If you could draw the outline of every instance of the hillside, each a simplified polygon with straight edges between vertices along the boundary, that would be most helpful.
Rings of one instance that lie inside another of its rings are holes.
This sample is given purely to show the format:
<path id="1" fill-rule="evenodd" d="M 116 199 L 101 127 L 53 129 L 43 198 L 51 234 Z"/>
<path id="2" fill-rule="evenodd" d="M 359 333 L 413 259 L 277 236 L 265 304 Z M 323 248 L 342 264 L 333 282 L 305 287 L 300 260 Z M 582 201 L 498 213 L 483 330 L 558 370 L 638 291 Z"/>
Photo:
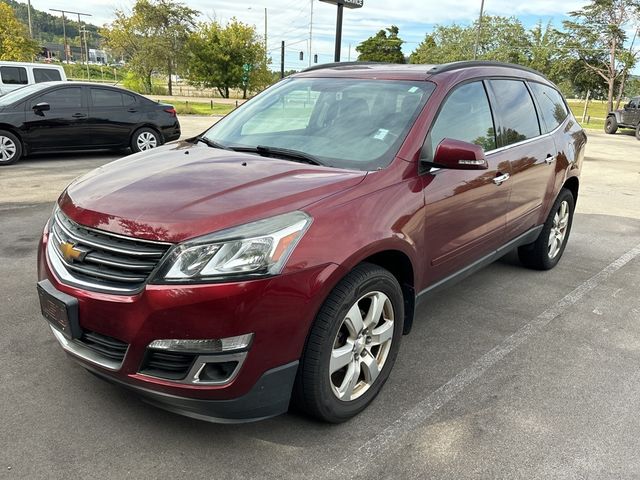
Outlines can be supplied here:
<path id="1" fill-rule="evenodd" d="M 31 13 L 33 32 L 34 38 L 41 42 L 48 42 L 63 43 L 63 29 L 61 16 L 52 15 L 50 13 L 38 10 L 32 7 Z M 79 35 L 80 26 L 77 21 L 77 15 L 75 22 L 72 18 L 66 18 L 66 31 L 68 40 L 71 45 L 79 45 Z M 27 3 L 21 3 L 14 0 L 1 0 L 12 7 L 16 13 L 17 18 L 26 25 L 28 25 L 28 20 Z M 86 23 L 86 28 L 90 33 L 87 39 L 90 48 L 98 48 L 101 38 L 98 33 L 99 27 L 90 23 Z"/>

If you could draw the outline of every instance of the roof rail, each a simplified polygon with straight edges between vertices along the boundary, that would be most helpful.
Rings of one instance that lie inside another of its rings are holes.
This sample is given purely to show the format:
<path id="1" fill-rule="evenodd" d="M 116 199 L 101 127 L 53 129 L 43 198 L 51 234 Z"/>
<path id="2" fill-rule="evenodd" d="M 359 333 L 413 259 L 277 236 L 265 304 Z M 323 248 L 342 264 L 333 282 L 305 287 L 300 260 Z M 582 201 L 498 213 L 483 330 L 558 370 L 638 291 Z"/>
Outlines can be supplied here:
<path id="1" fill-rule="evenodd" d="M 338 62 L 328 63 L 312 66 L 305 69 L 300 72 L 308 72 L 317 70 L 333 68 L 338 67 L 342 67 L 374 65 L 383 65 L 386 63 L 382 62 L 360 61 L 354 61 L 350 62 Z"/>
<path id="2" fill-rule="evenodd" d="M 541 73 L 531 68 L 520 65 L 496 61 L 474 60 L 470 61 L 460 61 L 436 65 L 429 69 L 427 73 L 432 75 L 455 70 L 463 68 L 488 66 L 491 67 L 503 67 L 517 69 L 536 74 L 545 77 Z"/>

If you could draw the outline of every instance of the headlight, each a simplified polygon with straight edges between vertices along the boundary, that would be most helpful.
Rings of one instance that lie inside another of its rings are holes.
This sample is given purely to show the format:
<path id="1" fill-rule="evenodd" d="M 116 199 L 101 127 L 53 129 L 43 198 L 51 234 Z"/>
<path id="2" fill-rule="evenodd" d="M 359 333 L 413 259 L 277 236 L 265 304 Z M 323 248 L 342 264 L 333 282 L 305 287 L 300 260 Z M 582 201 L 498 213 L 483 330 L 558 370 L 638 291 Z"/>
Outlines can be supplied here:
<path id="1" fill-rule="evenodd" d="M 218 281 L 243 277 L 253 277 L 279 274 L 291 253 L 313 220 L 305 212 L 296 211 L 243 225 L 202 237 L 177 246 L 165 261 L 156 275 L 156 281 L 166 282 L 205 281 Z"/>

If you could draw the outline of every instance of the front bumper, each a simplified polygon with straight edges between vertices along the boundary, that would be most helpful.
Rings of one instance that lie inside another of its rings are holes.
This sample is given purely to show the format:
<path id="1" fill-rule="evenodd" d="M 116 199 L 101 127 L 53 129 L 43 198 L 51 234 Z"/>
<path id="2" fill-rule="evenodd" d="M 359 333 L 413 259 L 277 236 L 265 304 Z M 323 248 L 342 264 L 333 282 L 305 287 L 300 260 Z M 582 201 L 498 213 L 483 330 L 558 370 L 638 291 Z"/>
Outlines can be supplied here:
<path id="1" fill-rule="evenodd" d="M 139 294 L 119 295 L 88 291 L 64 283 L 57 277 L 46 254 L 48 234 L 45 230 L 39 250 L 38 270 L 40 280 L 48 280 L 56 289 L 77 299 L 80 328 L 116 339 L 126 345 L 126 353 L 121 361 L 114 364 L 78 351 L 78 345 L 65 346 L 66 338 L 54 330 L 55 336 L 68 354 L 85 367 L 103 378 L 136 391 L 148 402 L 182 414 L 214 421 L 233 421 L 254 420 L 283 413 L 287 408 L 298 362 L 310 327 L 321 304 L 334 282 L 341 274 L 339 265 L 329 264 L 270 278 L 235 283 L 194 285 L 147 285 Z M 253 340 L 236 375 L 227 383 L 216 385 L 189 384 L 140 373 L 151 342 L 161 339 L 218 339 L 242 335 L 253 332 Z"/>

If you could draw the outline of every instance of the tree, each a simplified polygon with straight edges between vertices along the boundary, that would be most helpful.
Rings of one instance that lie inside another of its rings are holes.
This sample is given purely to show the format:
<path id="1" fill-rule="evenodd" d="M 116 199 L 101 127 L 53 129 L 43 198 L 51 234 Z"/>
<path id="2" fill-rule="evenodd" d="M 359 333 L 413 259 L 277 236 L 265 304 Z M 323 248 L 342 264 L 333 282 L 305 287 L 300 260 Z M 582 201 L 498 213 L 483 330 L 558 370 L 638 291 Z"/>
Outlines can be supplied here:
<path id="1" fill-rule="evenodd" d="M 254 92 L 262 89 L 271 83 L 271 74 L 267 67 L 267 61 L 263 39 L 256 34 L 255 27 L 243 23 L 234 18 L 225 27 L 217 22 L 203 23 L 199 25 L 197 29 L 189 38 L 187 44 L 187 51 L 189 66 L 186 76 L 190 83 L 197 86 L 207 88 L 216 88 L 222 97 L 228 98 L 231 89 L 242 89 L 244 99 L 249 91 Z"/>
<path id="2" fill-rule="evenodd" d="M 114 55 L 125 57 L 132 72 L 142 80 L 143 89 L 150 94 L 152 87 L 151 79 L 154 70 L 168 74 L 168 93 L 172 96 L 172 75 L 182 67 L 184 48 L 198 12 L 172 0 L 137 0 L 130 15 L 120 10 L 115 11 L 116 18 L 111 25 L 101 31 L 107 45 Z"/>
<path id="3" fill-rule="evenodd" d="M 531 48 L 530 36 L 520 21 L 514 17 L 487 16 L 483 17 L 478 53 L 478 59 L 501 61 L 525 65 L 529 63 Z M 424 40 L 410 56 L 410 63 L 419 63 L 436 64 L 467 60 L 472 60 L 478 26 L 477 21 L 473 25 L 465 26 L 455 24 L 445 26 L 437 24 L 432 34 L 426 36 Z"/>
<path id="4" fill-rule="evenodd" d="M 37 44 L 29 38 L 29 34 L 25 25 L 18 21 L 12 8 L 8 5 L 4 3 L 0 3 L 0 60 L 29 61 L 39 52 L 39 48 Z"/>
<path id="5" fill-rule="evenodd" d="M 385 30 L 380 30 L 376 35 L 369 38 L 356 47 L 356 51 L 359 52 L 358 61 L 368 61 L 392 63 L 406 63 L 406 61 L 401 48 L 404 41 L 398 36 L 399 30 L 397 26 L 393 25 Z"/>
<path id="6" fill-rule="evenodd" d="M 586 68 L 603 79 L 607 85 L 607 98 L 609 111 L 613 110 L 614 89 L 619 78 L 624 70 L 624 62 L 620 54 L 627 38 L 626 29 L 632 20 L 637 19 L 640 14 L 640 0 L 592 0 L 589 4 L 581 9 L 570 13 L 573 20 L 563 22 L 565 30 L 563 34 L 565 46 L 570 49 L 575 57 L 582 61 Z"/>

